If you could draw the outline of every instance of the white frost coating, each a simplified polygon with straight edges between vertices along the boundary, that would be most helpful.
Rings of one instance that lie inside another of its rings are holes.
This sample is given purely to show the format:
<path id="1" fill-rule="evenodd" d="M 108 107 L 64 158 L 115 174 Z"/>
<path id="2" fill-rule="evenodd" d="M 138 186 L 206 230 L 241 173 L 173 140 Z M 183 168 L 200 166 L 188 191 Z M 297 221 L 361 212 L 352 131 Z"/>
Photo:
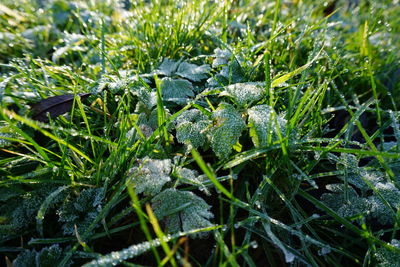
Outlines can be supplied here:
<path id="1" fill-rule="evenodd" d="M 221 95 L 227 95 L 235 99 L 236 102 L 241 106 L 243 106 L 247 104 L 250 104 L 256 101 L 261 99 L 263 96 L 265 91 L 264 84 L 259 82 L 247 82 L 245 83 L 240 83 L 232 84 L 230 85 L 225 87 L 225 92 L 222 92 Z"/>
<path id="2" fill-rule="evenodd" d="M 248 109 L 250 131 L 253 142 L 256 147 L 259 147 L 267 145 L 269 136 L 272 134 L 272 141 L 276 141 L 278 137 L 277 132 L 277 128 L 278 126 L 282 135 L 285 133 L 286 120 L 279 116 L 275 114 L 274 110 L 270 106 L 266 105 L 258 105 Z M 278 123 L 278 125 L 275 122 L 275 115 Z"/>
<path id="3" fill-rule="evenodd" d="M 240 113 L 236 111 L 232 105 L 225 103 L 221 103 L 216 111 L 213 112 L 214 126 L 208 130 L 208 136 L 210 140 L 212 148 L 218 158 L 222 159 L 226 159 L 229 155 L 233 146 L 237 143 L 241 135 L 241 133 L 245 128 L 246 126 L 242 118 Z"/>
<path id="4" fill-rule="evenodd" d="M 146 195 L 154 195 L 160 192 L 164 184 L 170 181 L 171 179 L 169 175 L 172 167 L 170 159 L 158 160 L 150 159 L 146 157 L 140 161 L 139 166 L 132 168 L 129 172 L 130 176 L 132 176 L 132 181 L 135 187 L 134 186 L 136 194 L 143 193 Z"/>

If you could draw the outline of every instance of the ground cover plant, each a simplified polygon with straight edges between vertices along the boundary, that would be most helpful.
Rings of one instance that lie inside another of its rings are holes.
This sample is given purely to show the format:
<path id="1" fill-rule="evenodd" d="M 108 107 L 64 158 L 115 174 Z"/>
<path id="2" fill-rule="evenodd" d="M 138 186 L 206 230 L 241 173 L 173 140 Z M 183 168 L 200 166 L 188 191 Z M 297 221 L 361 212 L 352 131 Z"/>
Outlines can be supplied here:
<path id="1" fill-rule="evenodd" d="M 171 1 L 167 0 L 129 1 L 3 0 L 0 4 L 0 244 L 1 264 L 11 266 L 340 266 L 400 266 L 400 125 L 399 121 L 400 85 L 400 4 L 398 0 L 335 0 L 323 2 L 307 0 L 244 1 Z"/>

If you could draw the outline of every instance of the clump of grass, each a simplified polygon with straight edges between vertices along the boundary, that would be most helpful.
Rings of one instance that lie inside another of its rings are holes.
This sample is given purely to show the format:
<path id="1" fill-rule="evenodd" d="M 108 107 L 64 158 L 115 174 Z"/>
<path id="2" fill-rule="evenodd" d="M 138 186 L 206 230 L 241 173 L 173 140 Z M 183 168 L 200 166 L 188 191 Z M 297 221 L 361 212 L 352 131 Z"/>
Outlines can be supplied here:
<path id="1" fill-rule="evenodd" d="M 362 1 L 340 0 L 325 4 L 312 1 L 81 1 L 6 1 L 0 5 L 0 177 L 0 236 L 2 260 L 18 266 L 62 265 L 109 266 L 118 264 L 215 266 L 300 265 L 395 265 L 399 256 L 399 160 L 400 138 L 398 104 L 399 98 L 399 8 L 395 1 Z M 48 97 L 67 94 L 75 95 L 64 115 L 56 117 L 49 114 L 49 122 L 33 120 L 32 104 Z M 80 93 L 91 93 L 87 100 L 79 98 Z"/>

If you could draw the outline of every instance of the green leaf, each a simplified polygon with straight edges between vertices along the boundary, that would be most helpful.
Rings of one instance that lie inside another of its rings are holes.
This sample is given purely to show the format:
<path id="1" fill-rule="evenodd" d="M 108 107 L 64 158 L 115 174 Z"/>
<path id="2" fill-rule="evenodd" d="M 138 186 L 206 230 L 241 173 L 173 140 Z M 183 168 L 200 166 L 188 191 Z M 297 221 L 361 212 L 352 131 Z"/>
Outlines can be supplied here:
<path id="1" fill-rule="evenodd" d="M 258 105 L 248 109 L 250 132 L 250 134 L 255 147 L 262 147 L 267 145 L 270 138 L 272 142 L 278 139 L 277 128 L 278 126 L 281 133 L 284 133 L 285 131 L 286 120 L 283 118 L 274 114 L 275 112 L 270 106 L 266 105 Z M 277 120 L 278 124 L 277 125 L 273 116 L 277 116 Z"/>
<path id="2" fill-rule="evenodd" d="M 177 61 L 179 62 L 166 58 L 165 58 L 159 67 L 155 72 L 156 74 L 168 76 L 172 76 L 176 71 L 180 63 L 180 61 Z"/>
<path id="3" fill-rule="evenodd" d="M 182 99 L 186 99 L 188 97 L 194 97 L 193 87 L 192 85 L 189 81 L 181 79 L 172 79 L 168 77 L 166 77 L 161 80 L 161 89 L 164 100 Z"/>
<path id="4" fill-rule="evenodd" d="M 392 251 L 386 248 L 382 247 L 378 248 L 375 254 L 375 256 L 378 262 L 379 262 L 377 266 L 384 267 L 384 266 L 388 266 L 399 267 L 400 265 L 400 255 L 398 252 Z M 400 241 L 396 239 L 391 240 L 391 245 L 400 249 Z"/>
<path id="5" fill-rule="evenodd" d="M 205 64 L 200 66 L 193 64 L 188 63 L 186 62 L 182 62 L 179 66 L 177 71 L 176 74 L 184 78 L 186 78 L 192 81 L 197 82 L 198 82 L 206 78 L 208 73 L 211 69 L 210 66 Z"/>
<path id="6" fill-rule="evenodd" d="M 208 119 L 203 113 L 196 109 L 192 109 L 185 111 L 175 119 L 176 129 L 176 137 L 178 142 L 186 144 L 189 147 L 194 147 L 196 148 L 203 145 L 206 140 L 206 136 L 203 130 L 211 123 Z"/>
<path id="7" fill-rule="evenodd" d="M 139 166 L 131 168 L 128 174 L 131 176 L 131 180 L 134 185 L 135 190 L 136 194 L 143 193 L 146 195 L 155 195 L 159 193 L 164 185 L 171 180 L 169 175 L 172 167 L 170 159 L 161 160 L 149 159 L 147 157 L 139 161 Z"/>
<path id="8" fill-rule="evenodd" d="M 213 112 L 212 116 L 214 121 L 214 125 L 208 130 L 208 134 L 211 144 L 213 150 L 219 159 L 226 159 L 230 155 L 232 148 L 238 141 L 241 135 L 241 133 L 245 128 L 246 126 L 242 118 L 240 113 L 231 105 L 226 103 L 221 103 L 218 108 L 218 109 Z"/>
<path id="9" fill-rule="evenodd" d="M 169 232 L 174 233 L 180 231 L 187 231 L 199 228 L 213 226 L 209 219 L 213 218 L 213 214 L 209 211 L 211 207 L 201 198 L 190 192 L 169 188 L 160 193 L 152 199 L 152 207 L 157 218 L 164 221 Z"/>
<path id="10" fill-rule="evenodd" d="M 248 82 L 244 83 L 240 83 L 232 84 L 228 86 L 225 87 L 225 91 L 224 91 L 219 95 L 222 96 L 226 95 L 231 97 L 241 106 L 249 105 L 250 104 L 261 99 L 264 95 L 265 93 L 264 84 L 260 82 Z"/>

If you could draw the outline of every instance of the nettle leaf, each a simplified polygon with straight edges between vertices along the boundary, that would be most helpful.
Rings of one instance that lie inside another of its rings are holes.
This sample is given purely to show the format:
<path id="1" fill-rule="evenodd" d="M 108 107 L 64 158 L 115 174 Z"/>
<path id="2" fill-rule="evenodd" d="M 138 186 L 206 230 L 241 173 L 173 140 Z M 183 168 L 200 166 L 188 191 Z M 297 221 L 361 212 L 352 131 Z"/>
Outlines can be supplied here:
<path id="1" fill-rule="evenodd" d="M 276 115 L 274 110 L 268 105 L 258 105 L 248 109 L 249 120 L 248 118 L 250 130 L 250 135 L 255 146 L 258 147 L 264 146 L 268 144 L 268 139 L 270 134 L 272 134 L 271 140 L 274 141 L 278 139 L 277 128 L 279 127 L 281 133 L 284 134 L 286 125 L 286 120 L 280 116 Z M 277 125 L 274 119 L 275 115 L 278 123 Z"/>
<path id="2" fill-rule="evenodd" d="M 232 97 L 235 101 L 237 103 L 241 106 L 249 105 L 250 104 L 261 99 L 263 97 L 265 90 L 263 83 L 257 82 L 249 82 L 245 83 L 240 83 L 232 84 L 228 86 L 225 86 L 225 91 L 223 91 L 220 95 L 220 96 L 224 96 L 226 95 Z"/>
<path id="3" fill-rule="evenodd" d="M 214 217 L 210 210 L 211 206 L 206 203 L 203 199 L 188 191 L 182 191 L 175 189 L 169 188 L 160 193 L 152 199 L 152 205 L 154 212 L 158 219 L 163 220 L 169 232 L 187 231 L 199 228 L 212 226 L 212 223 L 208 220 Z"/>
<path id="4" fill-rule="evenodd" d="M 131 176 L 131 180 L 134 185 L 135 191 L 138 194 L 143 193 L 146 195 L 155 195 L 159 193 L 164 185 L 171 180 L 170 175 L 172 167 L 171 160 L 169 159 L 161 160 L 149 159 L 147 157 L 139 161 L 139 166 L 131 168 L 128 174 Z"/>
<path id="5" fill-rule="evenodd" d="M 211 123 L 205 115 L 200 111 L 196 109 L 191 109 L 186 111 L 185 111 L 174 120 L 176 127 L 176 137 L 178 142 L 186 144 L 189 148 L 194 147 L 196 148 L 202 146 L 206 140 L 206 136 L 203 130 Z"/>
<path id="6" fill-rule="evenodd" d="M 63 259 L 65 255 L 62 248 L 57 244 L 47 247 L 46 247 L 39 251 L 33 250 L 26 250 L 20 253 L 17 258 L 13 262 L 13 266 L 18 267 L 34 266 L 35 267 L 45 267 L 58 266 Z M 64 266 L 72 266 L 72 260 L 68 260 Z"/>
<path id="7" fill-rule="evenodd" d="M 209 193 L 204 183 L 208 180 L 206 175 L 199 175 L 199 174 L 196 170 L 192 170 L 187 168 L 179 167 L 178 165 L 175 170 L 176 175 L 180 178 L 180 183 L 183 184 L 195 185 L 195 186 L 199 187 L 199 189 L 207 194 Z"/>
<path id="8" fill-rule="evenodd" d="M 103 188 L 94 189 L 92 188 L 90 189 L 85 189 L 80 192 L 79 196 L 74 196 L 72 192 L 69 197 L 65 200 L 61 207 L 56 211 L 59 217 L 59 221 L 63 223 L 63 231 L 65 235 L 75 235 L 75 224 L 79 234 L 83 234 L 91 224 L 98 214 L 101 209 L 102 204 L 104 196 L 104 192 Z"/>
<path id="9" fill-rule="evenodd" d="M 159 67 L 155 72 L 157 74 L 168 76 L 173 76 L 173 75 L 177 70 L 178 67 L 181 62 L 180 61 L 176 61 L 166 58 L 165 58 Z"/>
<path id="10" fill-rule="evenodd" d="M 347 193 L 348 199 L 346 199 L 345 194 L 345 186 L 342 184 L 331 184 L 326 186 L 327 189 L 333 193 L 326 193 L 321 196 L 321 201 L 325 203 L 329 207 L 333 210 L 337 212 L 339 216 L 346 217 L 353 216 L 359 214 L 367 214 L 370 208 L 370 204 L 367 199 L 359 197 L 356 191 L 351 187 L 347 187 Z"/>
<path id="11" fill-rule="evenodd" d="M 214 121 L 214 125 L 207 131 L 211 144 L 213 150 L 219 159 L 226 159 L 230 155 L 232 147 L 237 143 L 241 135 L 241 133 L 246 127 L 241 115 L 232 105 L 225 103 L 221 103 L 218 108 L 218 109 L 213 112 L 212 116 Z"/>
<path id="12" fill-rule="evenodd" d="M 181 79 L 174 79 L 167 77 L 166 77 L 161 80 L 161 89 L 163 96 L 165 100 L 184 99 L 185 99 L 189 97 L 194 97 L 193 87 L 192 85 L 189 81 Z"/>
<path id="13" fill-rule="evenodd" d="M 366 181 L 374 187 L 377 183 L 384 182 L 387 180 L 384 173 L 378 171 L 374 171 L 359 167 L 359 161 L 355 155 L 350 154 L 346 153 L 342 153 L 340 157 L 337 160 L 336 165 L 338 170 L 343 170 L 345 171 L 343 175 L 338 175 L 338 177 L 344 180 L 347 179 L 347 182 L 353 185 L 362 191 L 362 194 L 364 194 L 368 191 L 373 189 L 364 181 Z"/>
<path id="14" fill-rule="evenodd" d="M 208 73 L 211 69 L 209 65 L 205 64 L 200 66 L 193 64 L 188 63 L 186 62 L 182 62 L 179 66 L 177 71 L 176 74 L 184 78 L 186 78 L 192 81 L 197 82 L 198 82 L 206 78 Z"/>
<path id="15" fill-rule="evenodd" d="M 387 266 L 400 266 L 400 255 L 397 251 L 392 251 L 384 247 L 380 247 L 382 248 L 378 248 L 375 254 L 376 259 L 378 262 L 378 266 L 386 267 Z M 390 242 L 391 245 L 400 249 L 400 241 L 396 239 L 392 239 L 391 244 Z"/>
<path id="16" fill-rule="evenodd" d="M 374 195 L 368 197 L 368 200 L 371 204 L 371 213 L 372 217 L 376 218 L 381 224 L 385 225 L 390 223 L 390 224 L 394 222 L 394 218 L 393 213 L 389 207 L 383 203 L 382 199 L 374 192 Z M 376 183 L 375 188 L 393 209 L 397 212 L 397 209 L 400 208 L 400 190 L 398 190 L 394 184 L 389 182 L 385 183 Z"/>

